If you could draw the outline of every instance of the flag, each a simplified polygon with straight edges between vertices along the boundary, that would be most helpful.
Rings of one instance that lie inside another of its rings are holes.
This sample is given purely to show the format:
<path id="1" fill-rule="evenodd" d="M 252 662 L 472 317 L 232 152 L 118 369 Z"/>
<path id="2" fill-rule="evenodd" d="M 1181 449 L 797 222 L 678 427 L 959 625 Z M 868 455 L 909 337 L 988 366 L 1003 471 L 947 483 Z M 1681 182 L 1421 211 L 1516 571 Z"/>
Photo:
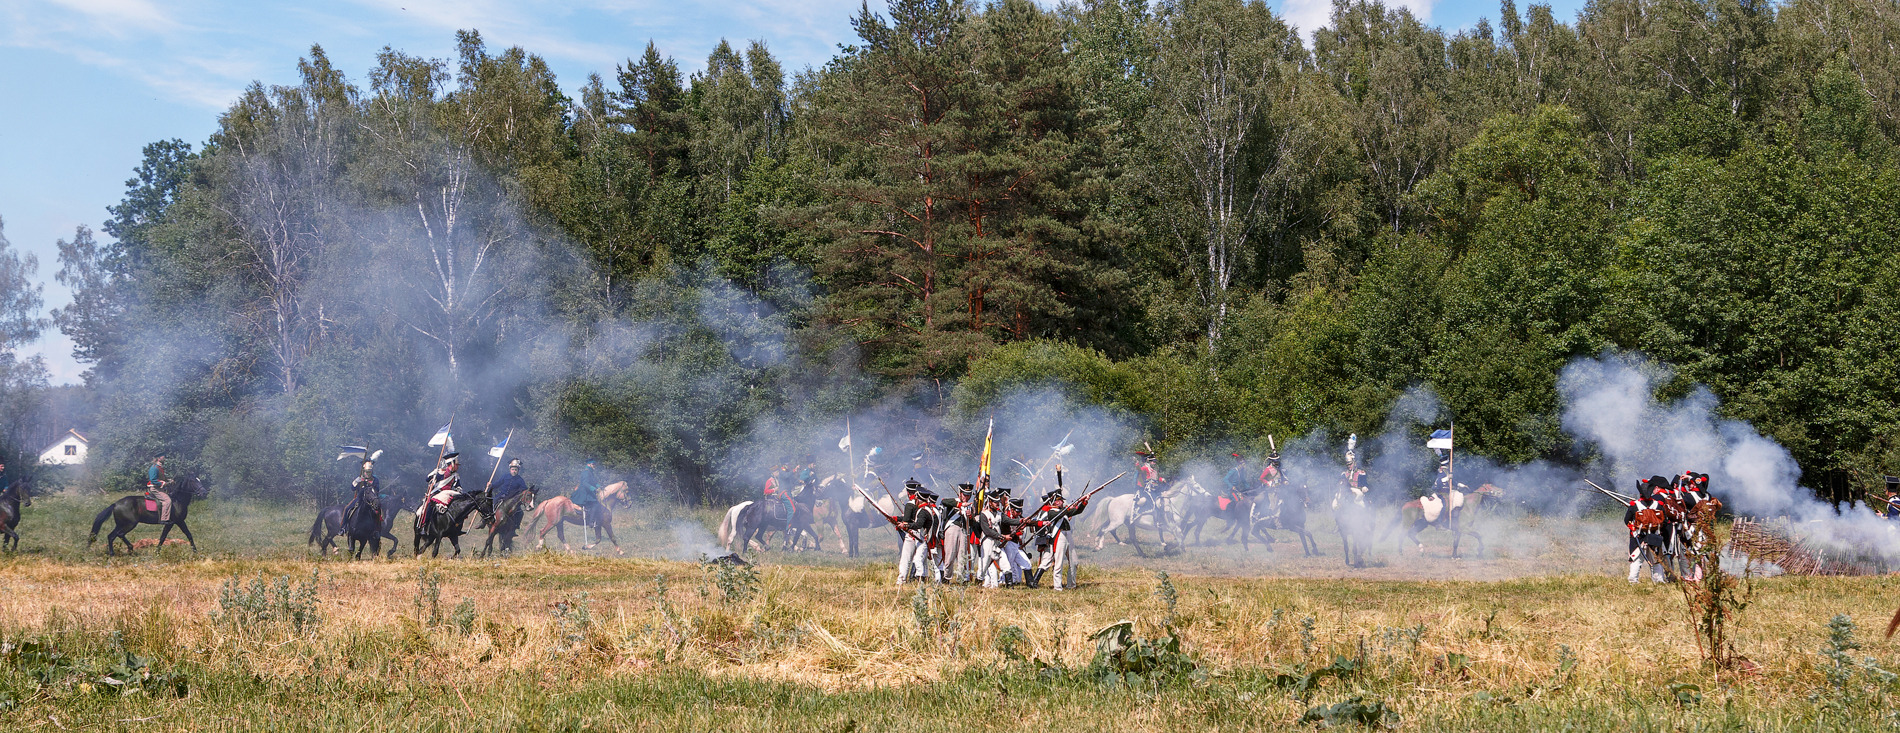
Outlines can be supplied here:
<path id="1" fill-rule="evenodd" d="M 848 452 L 851 446 L 851 438 L 848 433 L 838 442 L 838 447 L 841 452 Z"/>
<path id="2" fill-rule="evenodd" d="M 979 476 L 989 476 L 991 472 L 992 438 L 993 434 L 993 418 L 989 423 L 986 434 L 980 462 Z"/>
<path id="3" fill-rule="evenodd" d="M 511 435 L 503 437 L 505 439 L 492 447 L 487 453 L 492 457 L 499 458 L 503 456 Z"/>
<path id="4" fill-rule="evenodd" d="M 367 459 L 368 455 L 368 451 L 367 447 L 361 446 L 340 446 L 341 452 L 337 458 L 340 461 L 352 457 Z"/>
<path id="5" fill-rule="evenodd" d="M 442 446 L 446 444 L 452 445 L 450 431 L 452 423 L 446 424 L 439 429 L 429 441 L 427 445 L 430 447 Z"/>
<path id="6" fill-rule="evenodd" d="M 1443 430 L 1435 430 L 1426 444 L 1427 448 L 1439 450 L 1449 450 L 1453 448 L 1453 431 L 1449 429 Z"/>

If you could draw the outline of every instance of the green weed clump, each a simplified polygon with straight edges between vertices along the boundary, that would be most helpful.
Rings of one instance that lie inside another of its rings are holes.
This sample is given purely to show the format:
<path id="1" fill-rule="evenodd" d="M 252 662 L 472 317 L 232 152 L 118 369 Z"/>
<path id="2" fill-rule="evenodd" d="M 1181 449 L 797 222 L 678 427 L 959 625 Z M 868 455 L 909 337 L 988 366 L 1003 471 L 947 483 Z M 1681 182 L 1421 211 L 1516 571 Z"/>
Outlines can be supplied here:
<path id="1" fill-rule="evenodd" d="M 240 576 L 233 575 L 224 582 L 219 592 L 219 610 L 213 619 L 234 629 L 254 631 L 260 629 L 286 627 L 294 634 L 301 635 L 316 627 L 320 619 L 318 612 L 320 575 L 314 569 L 309 579 L 293 583 L 286 574 L 267 580 L 262 576 L 253 577 L 247 585 Z"/>
<path id="2" fill-rule="evenodd" d="M 1889 719 L 1895 719 L 1895 712 L 1888 710 L 1893 694 L 1900 691 L 1900 675 L 1886 668 L 1875 657 L 1856 657 L 1853 653 L 1863 648 L 1855 636 L 1856 626 L 1848 615 L 1836 615 L 1827 623 L 1828 637 L 1819 653 L 1829 662 L 1822 670 L 1826 683 L 1813 695 L 1827 713 L 1838 714 L 1881 710 Z"/>

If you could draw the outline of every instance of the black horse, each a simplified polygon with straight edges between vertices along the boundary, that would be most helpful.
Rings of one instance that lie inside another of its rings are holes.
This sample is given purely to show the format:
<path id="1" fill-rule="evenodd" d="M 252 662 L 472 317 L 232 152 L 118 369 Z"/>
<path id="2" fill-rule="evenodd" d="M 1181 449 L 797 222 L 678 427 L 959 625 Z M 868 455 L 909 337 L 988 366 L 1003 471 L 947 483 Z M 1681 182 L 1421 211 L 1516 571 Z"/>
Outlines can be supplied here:
<path id="1" fill-rule="evenodd" d="M 21 506 L 31 506 L 31 476 L 26 476 L 12 482 L 0 491 L 0 542 L 6 551 L 12 552 L 17 550 L 19 539 L 16 528 L 21 518 Z"/>
<path id="2" fill-rule="evenodd" d="M 345 526 L 346 503 L 323 508 L 313 523 L 307 544 L 317 544 L 321 553 L 328 554 L 336 545 L 335 540 L 337 536 L 349 533 L 350 549 L 357 549 L 357 543 L 370 543 L 371 535 L 363 534 L 373 528 L 376 548 L 372 550 L 372 555 L 381 553 L 379 540 L 388 539 L 391 546 L 386 556 L 391 558 L 400 546 L 400 540 L 392 532 L 399 506 L 403 506 L 402 499 L 366 493 L 357 500 L 367 509 L 357 512 L 353 528 Z M 367 524 L 364 517 L 373 512 L 375 517 L 375 524 Z"/>
<path id="3" fill-rule="evenodd" d="M 124 536 L 140 524 L 156 524 L 163 525 L 159 542 L 161 548 L 174 526 L 183 532 L 195 554 L 195 540 L 186 522 L 192 501 L 205 495 L 204 487 L 195 476 L 175 482 L 169 493 L 172 502 L 170 520 L 161 520 L 159 511 L 148 509 L 143 495 L 133 495 L 120 498 L 97 514 L 88 541 L 88 548 L 96 541 L 100 529 L 108 517 L 115 519 L 115 528 L 107 536 L 109 556 L 116 554 L 113 541 L 117 540 L 125 544 L 129 552 L 133 551 L 132 543 Z"/>
<path id="4" fill-rule="evenodd" d="M 1269 488 L 1263 501 L 1249 507 L 1250 517 L 1248 534 L 1264 537 L 1270 550 L 1275 540 L 1265 530 L 1276 529 L 1294 532 L 1301 542 L 1303 556 L 1318 556 L 1322 554 L 1318 542 L 1306 528 L 1308 493 L 1304 485 L 1282 484 Z M 1243 534 L 1243 547 L 1246 538 Z"/>
<path id="5" fill-rule="evenodd" d="M 497 536 L 500 536 L 500 551 L 504 554 L 511 554 L 514 550 L 514 541 L 525 513 L 534 510 L 537 488 L 531 484 L 526 490 L 502 501 L 495 509 L 496 520 L 489 524 L 489 532 L 481 556 L 487 557 L 493 554 Z"/>
<path id="6" fill-rule="evenodd" d="M 483 524 L 494 524 L 493 502 L 489 494 L 481 492 L 467 494 L 452 500 L 450 504 L 435 511 L 427 524 L 419 524 L 415 530 L 414 555 L 419 557 L 425 548 L 430 549 L 432 557 L 439 557 L 439 542 L 444 539 L 449 540 L 454 550 L 452 558 L 460 556 L 459 539 L 464 533 L 463 524 L 471 512 L 478 512 L 483 518 Z"/>
<path id="7" fill-rule="evenodd" d="M 761 546 L 767 546 L 766 534 L 773 531 L 781 532 L 784 536 L 783 551 L 791 551 L 796 546 L 802 546 L 801 540 L 808 534 L 816 550 L 819 537 L 812 527 L 813 509 L 783 500 L 754 502 L 742 510 L 737 520 L 738 547 L 745 548 L 755 536 Z"/>

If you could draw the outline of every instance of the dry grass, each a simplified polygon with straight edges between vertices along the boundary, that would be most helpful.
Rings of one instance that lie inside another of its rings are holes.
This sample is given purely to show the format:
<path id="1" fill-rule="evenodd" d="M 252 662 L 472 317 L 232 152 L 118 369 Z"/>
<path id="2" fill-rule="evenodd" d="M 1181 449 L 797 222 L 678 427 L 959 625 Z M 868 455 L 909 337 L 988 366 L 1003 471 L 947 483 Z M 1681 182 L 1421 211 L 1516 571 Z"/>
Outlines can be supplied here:
<path id="1" fill-rule="evenodd" d="M 670 729 L 1027 729 L 1045 724 L 1124 730 L 1280 729 L 1294 724 L 1309 707 L 1363 693 L 1393 706 L 1406 729 L 1779 729 L 1809 726 L 1892 729 L 1891 684 L 1857 671 L 1843 691 L 1836 662 L 1823 655 L 1829 618 L 1845 613 L 1862 625 L 1858 655 L 1895 668 L 1900 648 L 1876 634 L 1900 596 L 1900 578 L 1765 578 L 1733 629 L 1740 651 L 1760 666 L 1748 675 L 1718 674 L 1703 668 L 1680 593 L 1668 586 L 1632 586 L 1605 574 L 1474 580 L 1399 581 L 1356 578 L 1271 578 L 1184 574 L 1173 559 L 1176 606 L 1169 610 L 1150 570 L 1116 558 L 1105 568 L 1085 557 L 1082 589 L 1070 592 L 893 586 L 890 563 L 769 555 L 755 582 L 697 563 L 536 553 L 506 560 L 336 563 L 265 549 L 261 561 L 210 548 L 199 558 L 169 547 L 133 560 L 68 559 L 50 551 L 0 559 L 0 640 L 49 642 L 76 658 L 111 660 L 121 647 L 194 681 L 189 696 L 123 698 L 85 689 L 86 673 L 46 682 L 17 669 L 0 672 L 0 714 L 11 728 L 93 725 L 132 728 L 151 715 L 175 728 L 426 728 L 473 722 L 488 728 L 606 728 L 648 722 Z M 1096 655 L 1089 634 L 1120 619 L 1134 620 L 1140 636 L 1160 636 L 1168 617 L 1206 677 L 1154 686 L 1101 686 L 1083 671 Z M 319 622 L 299 632 L 288 622 L 240 618 L 220 589 L 234 577 L 306 581 L 314 575 Z M 1359 673 L 1299 695 L 1274 682 L 1278 674 L 1321 667 L 1340 657 L 1359 662 Z M 669 520 L 625 528 L 635 552 L 666 544 Z M 968 715 L 971 707 L 1010 714 Z"/>

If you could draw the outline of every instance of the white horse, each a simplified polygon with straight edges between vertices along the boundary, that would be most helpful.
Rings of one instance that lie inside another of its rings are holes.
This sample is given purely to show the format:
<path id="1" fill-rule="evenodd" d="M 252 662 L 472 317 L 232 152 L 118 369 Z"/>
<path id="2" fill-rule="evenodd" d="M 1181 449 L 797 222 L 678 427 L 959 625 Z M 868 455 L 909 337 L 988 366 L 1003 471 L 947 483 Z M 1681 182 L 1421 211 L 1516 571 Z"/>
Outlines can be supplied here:
<path id="1" fill-rule="evenodd" d="M 725 514 L 718 528 L 718 537 L 721 544 L 728 553 L 736 552 L 731 544 L 738 540 L 737 534 L 739 517 L 744 510 L 754 503 L 753 501 L 745 501 L 731 507 Z M 760 551 L 766 548 L 755 540 L 752 544 L 760 544 Z M 742 546 L 741 551 L 750 549 Z"/>
<path id="2" fill-rule="evenodd" d="M 1154 529 L 1160 537 L 1163 550 L 1167 547 L 1165 532 L 1170 522 L 1178 527 L 1181 521 L 1183 504 L 1191 490 L 1185 483 L 1160 494 L 1158 499 L 1150 501 L 1143 492 L 1138 491 L 1116 496 L 1103 503 L 1103 520 L 1097 530 L 1097 550 L 1102 550 L 1107 538 L 1113 537 L 1120 544 L 1124 544 L 1119 536 L 1113 534 L 1115 530 L 1126 527 L 1130 538 L 1128 544 L 1133 544 L 1138 553 L 1142 553 L 1137 534 L 1137 528 Z"/>

